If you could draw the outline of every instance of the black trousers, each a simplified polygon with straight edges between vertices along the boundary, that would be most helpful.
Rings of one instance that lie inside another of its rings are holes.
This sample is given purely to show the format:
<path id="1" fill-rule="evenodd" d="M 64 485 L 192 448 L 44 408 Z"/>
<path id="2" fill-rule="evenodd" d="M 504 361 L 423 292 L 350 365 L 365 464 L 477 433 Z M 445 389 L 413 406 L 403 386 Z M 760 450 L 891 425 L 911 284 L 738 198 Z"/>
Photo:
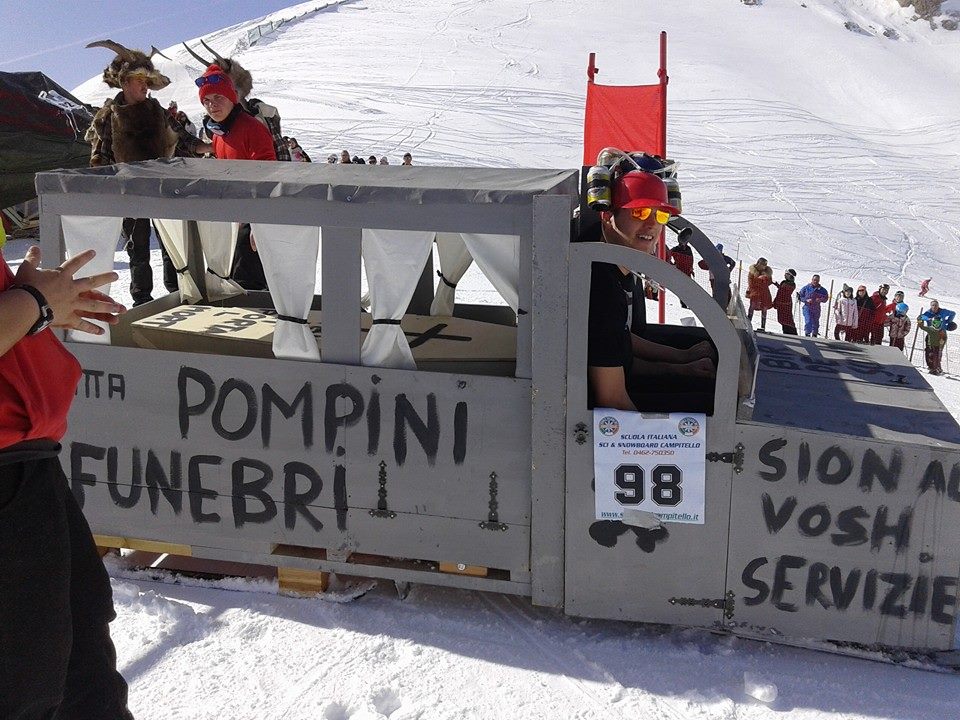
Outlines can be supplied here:
<path id="1" fill-rule="evenodd" d="M 122 225 L 122 232 L 125 242 L 125 248 L 128 254 L 131 278 L 130 285 L 130 293 L 135 306 L 152 300 L 153 282 L 153 275 L 150 263 L 150 243 L 152 228 L 151 220 L 144 218 L 125 218 Z M 159 244 L 163 263 L 163 281 L 166 292 L 175 292 L 178 288 L 176 270 L 162 243 Z"/>
<path id="2" fill-rule="evenodd" d="M 36 458 L 9 462 L 9 454 L 0 453 L 0 484 L 0 719 L 18 720 L 133 720 L 127 706 L 127 684 L 116 669 L 116 656 L 107 625 L 115 617 L 109 580 L 86 522 L 68 486 L 55 451 Z"/>
<path id="3" fill-rule="evenodd" d="M 250 242 L 251 234 L 251 225 L 244 223 L 239 226 L 231 278 L 246 290 L 268 290 L 263 267 L 258 253 L 252 249 Z"/>

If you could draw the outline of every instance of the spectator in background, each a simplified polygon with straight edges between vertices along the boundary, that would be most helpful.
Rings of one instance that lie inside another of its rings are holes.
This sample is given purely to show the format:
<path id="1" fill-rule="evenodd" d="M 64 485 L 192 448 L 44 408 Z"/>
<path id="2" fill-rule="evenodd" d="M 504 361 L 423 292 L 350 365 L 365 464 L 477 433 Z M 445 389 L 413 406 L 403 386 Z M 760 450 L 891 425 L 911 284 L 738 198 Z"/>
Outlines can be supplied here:
<path id="1" fill-rule="evenodd" d="M 882 345 L 883 341 L 885 322 L 889 313 L 893 311 L 895 304 L 887 304 L 887 297 L 889 290 L 889 285 L 885 284 L 881 284 L 878 289 L 871 297 L 874 307 L 873 316 L 872 321 L 868 329 L 868 338 L 864 338 L 872 345 Z"/>
<path id="2" fill-rule="evenodd" d="M 184 129 L 193 136 L 197 137 L 197 128 L 190 120 L 184 111 L 179 111 L 176 116 L 177 120 Z"/>
<path id="3" fill-rule="evenodd" d="M 352 159 L 352 163 L 355 164 L 366 164 L 366 161 L 362 158 L 358 156 L 354 156 Z"/>
<path id="4" fill-rule="evenodd" d="M 698 262 L 697 267 L 703 270 L 708 270 L 711 289 L 711 294 L 715 293 L 715 276 L 705 258 Z M 724 247 L 722 243 L 717 243 L 715 246 L 717 250 L 721 253 L 723 260 L 729 270 L 732 271 L 736 266 L 736 261 L 722 252 Z"/>
<path id="5" fill-rule="evenodd" d="M 955 321 L 956 312 L 945 308 L 941 308 L 937 300 L 932 300 L 930 304 L 930 308 L 921 315 L 921 319 L 928 321 L 935 318 L 941 319 L 944 330 L 950 331 L 955 329 Z"/>
<path id="6" fill-rule="evenodd" d="M 335 154 L 330 154 L 327 158 L 327 163 L 330 164 L 337 164 L 338 160 L 337 155 Z"/>
<path id="7" fill-rule="evenodd" d="M 408 166 L 412 166 L 412 155 L 408 152 L 403 155 L 402 161 L 402 165 Z"/>
<path id="8" fill-rule="evenodd" d="M 929 373 L 933 375 L 940 375 L 944 374 L 941 364 L 943 349 L 947 340 L 947 334 L 943 324 L 943 320 L 939 317 L 926 318 L 927 312 L 918 318 L 918 328 L 925 333 L 925 357 Z"/>
<path id="9" fill-rule="evenodd" d="M 853 295 L 853 288 L 845 283 L 840 294 L 835 300 L 833 308 L 835 324 L 834 329 L 834 339 L 839 340 L 844 339 L 851 342 L 855 340 L 858 323 L 858 313 L 857 302 Z M 842 333 L 844 337 L 840 338 Z"/>
<path id="10" fill-rule="evenodd" d="M 748 320 L 752 322 L 754 311 L 761 311 L 761 329 L 765 331 L 766 315 L 768 310 L 774 306 L 769 287 L 772 283 L 773 269 L 769 267 L 765 258 L 761 257 L 748 270 L 748 286 L 746 295 L 749 300 Z"/>
<path id="11" fill-rule="evenodd" d="M 694 257 L 692 249 L 689 245 L 687 239 L 691 231 L 686 228 L 680 231 L 677 238 L 677 245 L 670 249 L 669 260 L 679 271 L 692 278 L 694 273 Z"/>
<path id="12" fill-rule="evenodd" d="M 214 156 L 218 159 L 276 161 L 276 152 L 271 131 L 238 103 L 238 97 L 232 80 L 218 65 L 212 64 L 196 82 L 199 89 L 199 98 L 208 114 L 204 124 L 207 132 L 213 139 Z M 242 223 L 239 229 L 231 277 L 246 290 L 266 290 L 267 286 L 262 264 L 248 223 Z"/>
<path id="13" fill-rule="evenodd" d="M 296 139 L 291 137 L 287 142 L 288 147 L 291 156 L 291 160 L 297 162 L 313 162 L 304 149 L 301 147 Z"/>
<path id="14" fill-rule="evenodd" d="M 859 285 L 854 298 L 857 306 L 858 319 L 856 328 L 852 331 L 847 331 L 847 340 L 852 342 L 863 343 L 867 342 L 870 325 L 872 321 L 875 307 L 873 302 L 868 294 L 864 285 Z"/>
<path id="15" fill-rule="evenodd" d="M 925 297 L 929 290 L 929 286 L 933 278 L 928 278 L 921 281 L 920 285 L 920 289 L 918 295 L 920 297 Z"/>
<path id="16" fill-rule="evenodd" d="M 885 325 L 890 328 L 890 345 L 898 348 L 903 352 L 905 338 L 909 333 L 912 326 L 911 321 L 907 314 L 909 311 L 909 307 L 901 301 L 895 306 L 893 314 L 887 317 L 885 321 Z"/>
<path id="17" fill-rule="evenodd" d="M 387 156 L 382 156 L 380 159 L 379 164 L 382 165 L 389 165 L 388 159 Z"/>
<path id="18" fill-rule="evenodd" d="M 794 335 L 798 334 L 793 315 L 793 294 L 796 289 L 795 279 L 796 271 L 789 268 L 784 274 L 784 279 L 778 283 L 774 282 L 777 287 L 777 292 L 772 304 L 777 311 L 777 320 L 781 325 L 783 334 Z"/>
<path id="19" fill-rule="evenodd" d="M 377 157 L 374 155 L 370 155 L 367 160 L 368 165 L 377 165 L 378 163 Z"/>
<path id="20" fill-rule="evenodd" d="M 342 150 L 340 156 L 340 164 L 350 164 L 352 161 L 350 154 L 348 150 Z"/>
<path id="21" fill-rule="evenodd" d="M 804 286 L 798 293 L 798 298 L 802 305 L 804 323 L 805 337 L 817 337 L 819 333 L 819 326 L 822 304 L 827 302 L 829 298 L 827 290 L 820 285 L 820 276 L 815 274 L 811 277 L 811 282 Z"/>

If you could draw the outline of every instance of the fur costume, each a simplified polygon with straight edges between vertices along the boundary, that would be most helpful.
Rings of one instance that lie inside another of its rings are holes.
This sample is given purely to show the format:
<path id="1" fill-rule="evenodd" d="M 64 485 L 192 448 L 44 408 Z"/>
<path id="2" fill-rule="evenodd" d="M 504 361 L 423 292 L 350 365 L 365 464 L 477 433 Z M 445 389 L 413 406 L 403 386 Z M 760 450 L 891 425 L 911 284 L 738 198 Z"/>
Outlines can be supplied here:
<path id="1" fill-rule="evenodd" d="M 88 44 L 86 48 L 103 47 L 113 50 L 117 55 L 103 71 L 103 80 L 109 87 L 120 89 L 124 80 L 128 77 L 134 75 L 140 75 L 146 79 L 148 88 L 152 90 L 160 90 L 170 85 L 170 79 L 155 69 L 150 56 L 138 50 L 131 50 L 110 40 L 104 40 Z"/>
<path id="2" fill-rule="evenodd" d="M 85 138 L 92 144 L 91 165 L 96 166 L 172 157 L 177 144 L 178 135 L 170 126 L 168 115 L 157 100 L 151 98 L 132 105 L 124 105 L 122 92 L 114 99 L 109 101 L 97 112 Z"/>

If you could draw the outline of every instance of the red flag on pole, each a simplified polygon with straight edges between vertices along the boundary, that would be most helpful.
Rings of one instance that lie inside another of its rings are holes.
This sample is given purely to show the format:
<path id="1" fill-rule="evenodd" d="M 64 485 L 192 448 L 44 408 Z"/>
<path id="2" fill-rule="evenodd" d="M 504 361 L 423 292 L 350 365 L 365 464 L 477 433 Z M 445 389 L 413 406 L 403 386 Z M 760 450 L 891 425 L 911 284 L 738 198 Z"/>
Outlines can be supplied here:
<path id="1" fill-rule="evenodd" d="M 666 154 L 661 140 L 665 136 L 662 109 L 665 102 L 666 88 L 662 84 L 637 86 L 604 86 L 592 82 L 588 84 L 584 130 L 584 146 L 583 165 L 595 164 L 598 153 L 605 147 L 611 146 L 627 151 L 639 151 L 662 156 Z"/>
<path id="2" fill-rule="evenodd" d="M 666 66 L 666 32 L 660 32 L 660 66 L 658 72 L 659 83 L 654 85 L 626 86 L 607 86 L 595 84 L 594 77 L 597 72 L 594 53 L 589 54 L 588 81 L 584 127 L 584 145 L 583 164 L 589 166 L 595 163 L 599 152 L 605 147 L 613 147 L 629 152 L 638 151 L 666 157 L 666 103 L 668 78 Z M 665 322 L 665 292 L 659 292 L 659 323 Z M 665 235 L 662 230 L 658 246 L 658 257 L 666 259 Z"/>

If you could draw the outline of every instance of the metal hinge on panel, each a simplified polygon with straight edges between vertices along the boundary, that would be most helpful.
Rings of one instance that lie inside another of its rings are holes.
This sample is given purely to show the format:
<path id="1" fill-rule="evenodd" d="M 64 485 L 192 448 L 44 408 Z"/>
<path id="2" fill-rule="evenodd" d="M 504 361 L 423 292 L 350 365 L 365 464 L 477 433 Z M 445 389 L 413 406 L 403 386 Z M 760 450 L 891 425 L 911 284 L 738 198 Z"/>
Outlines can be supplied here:
<path id="1" fill-rule="evenodd" d="M 722 462 L 734 465 L 734 472 L 738 474 L 743 473 L 744 453 L 745 446 L 741 443 L 737 443 L 733 452 L 723 452 L 725 453 L 710 452 L 706 454 L 706 460 L 710 462 Z"/>
<path id="2" fill-rule="evenodd" d="M 397 517 L 396 512 L 389 510 L 387 503 L 387 492 L 386 485 L 387 477 L 385 461 L 381 460 L 379 464 L 379 474 L 378 505 L 377 509 L 370 509 L 369 514 L 374 517 L 392 519 Z"/>
<path id="3" fill-rule="evenodd" d="M 483 529 L 506 532 L 508 528 L 506 524 L 499 522 L 498 511 L 498 501 L 497 496 L 498 490 L 497 473 L 493 470 L 490 474 L 489 493 L 490 493 L 488 518 L 487 521 L 480 522 L 479 525 Z"/>
<path id="4" fill-rule="evenodd" d="M 733 619 L 735 611 L 735 595 L 732 591 L 728 591 L 724 597 L 719 599 L 713 599 L 683 598 L 671 597 L 668 602 L 673 605 L 695 606 L 700 607 L 721 609 L 724 611 L 723 615 L 725 619 Z"/>

